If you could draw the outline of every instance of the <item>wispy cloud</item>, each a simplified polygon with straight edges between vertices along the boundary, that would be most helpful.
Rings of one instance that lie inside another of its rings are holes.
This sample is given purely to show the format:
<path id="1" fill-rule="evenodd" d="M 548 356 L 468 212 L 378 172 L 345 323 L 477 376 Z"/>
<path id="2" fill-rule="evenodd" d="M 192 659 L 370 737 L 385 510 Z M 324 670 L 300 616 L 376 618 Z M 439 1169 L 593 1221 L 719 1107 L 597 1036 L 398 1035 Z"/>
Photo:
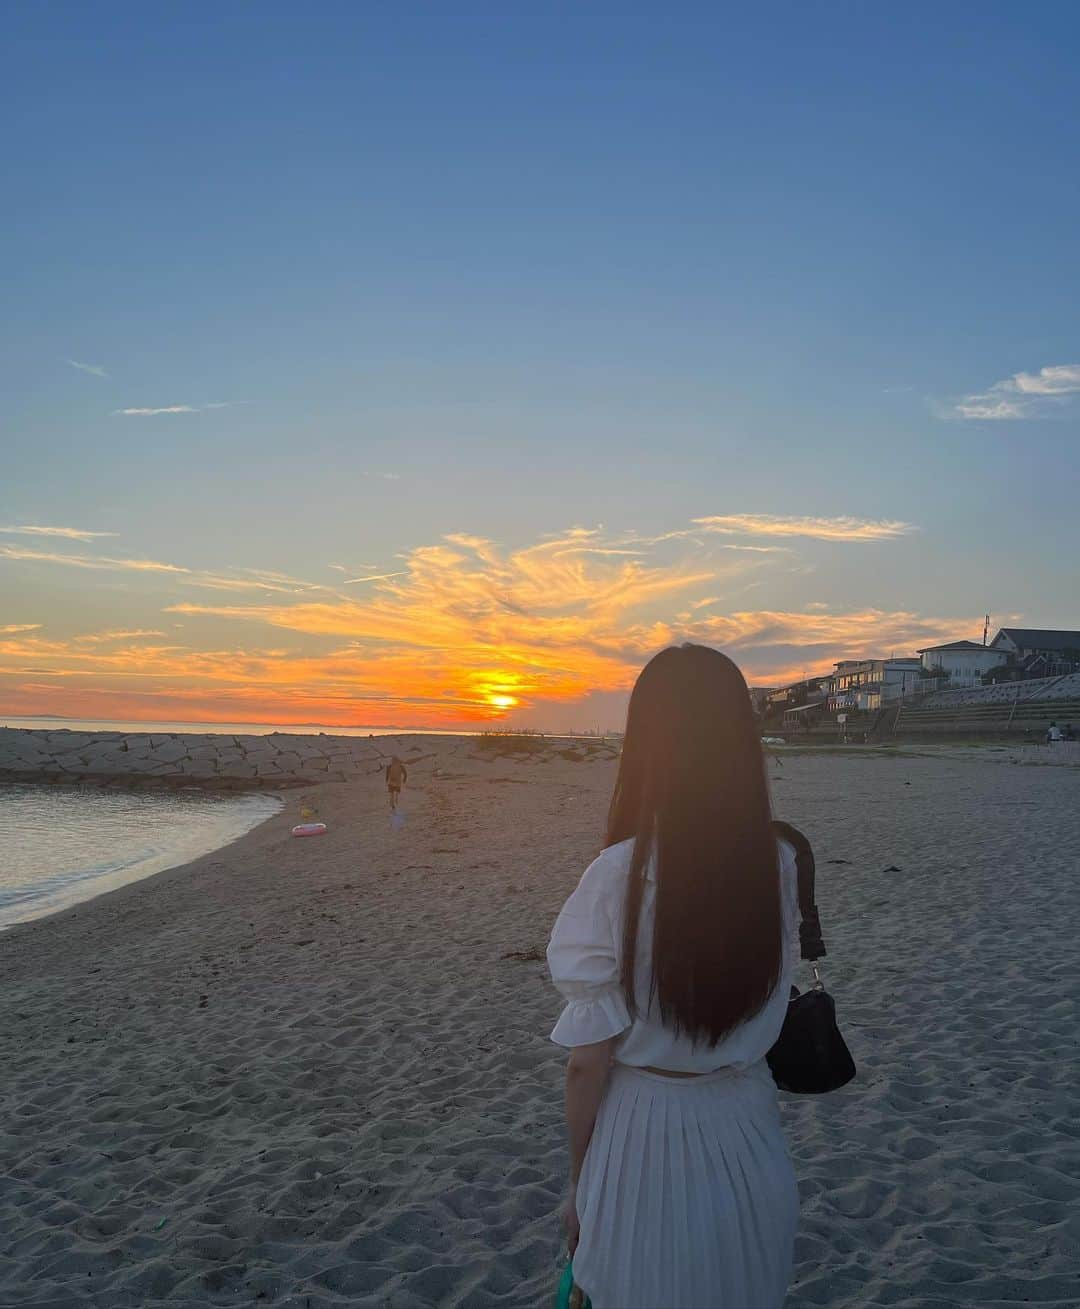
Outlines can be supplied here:
<path id="1" fill-rule="evenodd" d="M 722 543 L 717 548 L 728 551 L 762 554 L 793 554 L 792 547 L 776 546 L 763 546 L 740 544 Z"/>
<path id="2" fill-rule="evenodd" d="M 704 549 L 705 538 L 712 535 L 819 539 L 836 542 L 862 543 L 898 538 L 919 530 L 916 525 L 900 521 L 874 520 L 845 516 L 830 518 L 749 513 L 703 516 L 692 520 L 694 526 L 649 536 L 630 534 L 620 544 L 652 547 L 686 540 Z M 792 546 L 754 545 L 743 542 L 712 546 L 726 551 L 767 554 L 792 554 Z"/>
<path id="3" fill-rule="evenodd" d="M 362 477 L 384 480 L 401 480 L 401 474 L 395 472 L 361 471 L 359 475 Z"/>
<path id="4" fill-rule="evenodd" d="M 0 625 L 0 634 L 14 634 L 40 630 L 43 624 L 14 624 Z"/>
<path id="5" fill-rule="evenodd" d="M 185 585 L 215 590 L 239 592 L 254 591 L 285 593 L 296 593 L 300 588 L 267 581 L 259 581 L 253 578 L 214 574 L 210 572 L 197 572 L 188 570 L 179 580 Z"/>
<path id="6" fill-rule="evenodd" d="M 1058 405 L 1080 392 L 1080 364 L 1044 366 L 1035 373 L 1019 372 L 1004 380 L 996 383 L 984 392 L 969 394 L 956 401 L 946 413 L 964 419 L 999 421 L 1037 418 L 1048 415 Z"/>
<path id="7" fill-rule="evenodd" d="M 404 569 L 395 572 L 350 578 L 344 580 L 342 585 L 351 585 L 381 581 L 405 575 Z"/>
<path id="8" fill-rule="evenodd" d="M 229 407 L 245 402 L 224 402 L 206 403 L 198 405 L 183 404 L 158 407 L 130 407 L 113 410 L 113 415 L 130 416 L 155 416 L 169 414 L 189 414 Z"/>
<path id="9" fill-rule="evenodd" d="M 645 551 L 641 549 L 633 549 L 622 547 L 610 547 L 595 545 L 569 545 L 555 551 L 555 556 L 560 558 L 572 555 L 593 555 L 599 557 L 620 557 L 639 558 L 644 557 Z"/>
<path id="10" fill-rule="evenodd" d="M 95 531 L 58 526 L 18 525 L 0 526 L 1 534 L 62 538 L 87 542 L 97 538 L 114 537 L 118 533 L 111 532 Z"/>
<path id="11" fill-rule="evenodd" d="M 313 592 L 332 592 L 332 588 L 295 578 L 276 572 L 254 569 L 239 569 L 231 573 L 221 574 L 199 570 L 188 570 L 187 575 L 179 579 L 183 585 L 234 592 L 257 591 L 287 595 L 300 595 Z"/>
<path id="12" fill-rule="evenodd" d="M 950 416 L 956 416 L 968 420 L 988 420 L 992 421 L 1022 419 L 1030 416 L 1029 407 L 1023 401 L 989 393 L 971 395 L 957 402 Z"/>
<path id="13" fill-rule="evenodd" d="M 910 611 L 892 611 L 870 608 L 837 612 L 815 601 L 798 611 L 768 610 L 738 611 L 704 617 L 694 629 L 698 638 L 727 650 L 753 679 L 778 684 L 800 677 L 804 671 L 811 674 L 829 671 L 836 659 L 855 659 L 914 653 L 917 647 L 939 641 L 969 637 L 980 629 L 981 620 L 976 617 L 956 618 L 927 617 Z"/>
<path id="14" fill-rule="evenodd" d="M 144 639 L 162 637 L 167 635 L 163 630 L 155 629 L 122 629 L 81 635 L 75 638 L 77 642 L 96 645 L 125 640 L 140 640 Z"/>
<path id="15" fill-rule="evenodd" d="M 108 379 L 109 375 L 103 367 L 96 365 L 89 364 L 69 359 L 68 362 L 70 366 L 82 372 L 96 376 L 101 378 Z"/>
<path id="16" fill-rule="evenodd" d="M 831 517 L 806 517 L 765 514 L 731 514 L 696 518 L 692 521 L 701 531 L 724 534 L 741 534 L 750 536 L 797 537 L 831 541 L 859 543 L 894 539 L 919 530 L 912 524 L 900 521 L 864 519 L 850 516 Z"/>
<path id="17" fill-rule="evenodd" d="M 271 570 L 247 567 L 237 570 L 261 583 L 267 582 L 306 589 L 311 589 L 313 584 L 276 570 Z"/>
<path id="18" fill-rule="evenodd" d="M 183 574 L 191 571 L 181 566 L 156 561 L 136 559 L 122 559 L 99 556 L 71 555 L 16 546 L 0 544 L 0 558 L 22 561 L 41 562 L 92 570 L 154 572 L 176 574 Z"/>
<path id="19" fill-rule="evenodd" d="M 155 408 L 145 407 L 132 407 L 113 410 L 114 415 L 135 416 L 155 416 L 165 414 L 195 413 L 200 411 L 195 406 L 185 405 L 176 405 Z"/>
<path id="20" fill-rule="evenodd" d="M 77 555 L 0 543 L 0 559 L 34 563 L 42 563 L 93 571 L 146 573 L 167 575 L 182 585 L 227 591 L 273 593 L 295 595 L 317 592 L 333 592 L 330 588 L 264 570 L 246 569 L 221 574 L 163 561 L 95 555 Z"/>

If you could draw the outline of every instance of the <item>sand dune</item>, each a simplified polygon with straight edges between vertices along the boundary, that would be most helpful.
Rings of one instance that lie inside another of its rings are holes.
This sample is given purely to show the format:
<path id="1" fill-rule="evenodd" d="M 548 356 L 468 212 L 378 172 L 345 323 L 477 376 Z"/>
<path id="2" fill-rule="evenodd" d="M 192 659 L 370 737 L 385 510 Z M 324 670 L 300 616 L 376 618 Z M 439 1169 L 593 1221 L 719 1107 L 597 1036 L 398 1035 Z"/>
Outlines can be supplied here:
<path id="1" fill-rule="evenodd" d="M 549 1304 L 560 1252 L 554 1214 L 565 1166 L 560 1100 L 562 1057 L 545 1038 L 559 1006 L 539 957 L 556 910 L 597 847 L 614 766 L 607 760 L 479 758 L 472 744 L 427 742 L 415 750 L 403 829 L 392 829 L 378 776 L 289 793 L 285 811 L 222 852 L 0 936 L 0 1306 L 117 1306 L 529 1306 Z M 941 751 L 931 757 L 791 756 L 775 772 L 777 811 L 811 833 L 821 860 L 819 896 L 830 953 L 825 970 L 861 1073 L 850 1089 L 823 1099 L 784 1097 L 784 1113 L 804 1199 L 790 1307 L 887 1305 L 919 1308 L 1080 1303 L 1080 1094 L 1077 1076 L 1079 773 Z M 315 796 L 330 834 L 310 841 L 289 838 L 302 796 Z"/>

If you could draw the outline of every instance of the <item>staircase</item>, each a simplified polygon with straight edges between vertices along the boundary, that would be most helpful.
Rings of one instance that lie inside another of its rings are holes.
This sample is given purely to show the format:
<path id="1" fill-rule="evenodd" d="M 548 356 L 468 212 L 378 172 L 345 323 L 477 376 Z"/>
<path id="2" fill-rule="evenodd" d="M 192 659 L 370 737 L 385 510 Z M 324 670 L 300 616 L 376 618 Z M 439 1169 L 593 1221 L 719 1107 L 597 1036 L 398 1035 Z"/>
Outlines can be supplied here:
<path id="1" fill-rule="evenodd" d="M 1021 698 L 1010 701 L 950 705 L 937 708 L 923 704 L 905 704 L 893 724 L 893 732 L 902 735 L 994 735 L 1015 737 L 1042 738 L 1053 721 L 1060 726 L 1069 723 L 1080 730 L 1080 698 L 1051 700 Z"/>
<path id="2" fill-rule="evenodd" d="M 902 702 L 895 705 L 886 705 L 879 710 L 872 724 L 867 732 L 867 738 L 875 740 L 895 734 L 903 706 Z"/>

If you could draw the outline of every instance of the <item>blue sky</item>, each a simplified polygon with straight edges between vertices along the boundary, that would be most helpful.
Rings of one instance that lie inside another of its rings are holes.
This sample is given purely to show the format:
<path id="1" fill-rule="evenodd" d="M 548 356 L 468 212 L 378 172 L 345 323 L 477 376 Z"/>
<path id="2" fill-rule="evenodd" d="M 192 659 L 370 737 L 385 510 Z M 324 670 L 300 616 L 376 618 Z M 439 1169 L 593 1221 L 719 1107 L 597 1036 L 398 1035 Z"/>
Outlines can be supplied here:
<path id="1" fill-rule="evenodd" d="M 965 636 L 985 609 L 1035 625 L 1080 626 L 1075 560 L 1080 338 L 1078 315 L 1080 12 L 1073 5 L 482 5 L 102 5 L 26 4 L 9 9 L 2 66 L 6 173 L 0 375 L 6 475 L 0 483 L 0 524 L 115 533 L 103 538 L 0 534 L 0 625 L 27 628 L 0 658 L 0 708 L 113 707 L 119 671 L 70 663 L 75 638 L 167 627 L 169 642 L 198 654 L 287 648 L 301 659 L 330 659 L 351 638 L 378 660 L 428 654 L 413 630 L 405 639 L 355 613 L 358 593 L 388 608 L 421 604 L 415 551 L 446 547 L 447 533 L 490 542 L 504 561 L 577 527 L 594 531 L 588 586 L 559 593 L 559 618 L 591 607 L 625 563 L 716 580 L 662 593 L 581 629 L 564 661 L 582 673 L 597 647 L 627 669 L 659 639 L 689 634 L 730 646 L 759 683 L 822 661 L 838 641 L 910 643 L 931 632 Z M 121 560 L 157 561 L 207 579 L 258 569 L 348 597 L 350 622 L 266 614 L 267 590 L 161 617 L 195 598 L 167 571 L 119 567 Z M 700 540 L 675 536 L 700 518 L 735 515 L 904 524 L 882 540 L 783 534 L 758 522 Z M 442 721 L 460 701 L 463 683 L 405 688 L 398 660 L 386 710 Z M 521 581 L 460 546 L 439 566 L 504 599 Z M 524 719 L 566 716 L 569 690 L 545 696 L 543 678 L 498 691 Z M 236 711 L 239 688 L 208 680 L 195 694 L 172 662 L 156 689 Z M 834 613 L 834 630 L 801 639 L 799 615 Z M 447 640 L 434 654 L 449 670 L 465 646 Z M 335 562 L 351 575 L 392 578 L 343 589 Z M 130 712 L 157 707 L 124 684 Z M 256 667 L 242 693 L 257 704 Z M 752 610 L 784 621 L 730 619 Z M 558 644 L 546 628 L 531 651 Z"/>

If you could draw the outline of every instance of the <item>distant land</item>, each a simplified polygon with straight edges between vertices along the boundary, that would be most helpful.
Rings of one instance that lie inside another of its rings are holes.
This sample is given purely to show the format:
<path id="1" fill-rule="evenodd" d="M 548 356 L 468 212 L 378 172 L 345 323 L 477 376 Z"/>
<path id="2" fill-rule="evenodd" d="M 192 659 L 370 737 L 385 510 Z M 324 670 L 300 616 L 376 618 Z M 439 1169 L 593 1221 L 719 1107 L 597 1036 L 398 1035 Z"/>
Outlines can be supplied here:
<path id="1" fill-rule="evenodd" d="M 474 736 L 486 731 L 528 732 L 536 729 L 502 723 L 466 724 L 456 729 L 419 727 L 396 725 L 363 725 L 349 726 L 323 723 L 279 724 L 232 720 L 223 722 L 78 718 L 58 714 L 14 715 L 0 713 L 0 726 L 16 727 L 26 730 L 44 729 L 98 732 L 149 733 L 224 734 L 267 735 L 278 733 L 295 735 L 320 734 L 343 736 L 423 735 L 428 736 Z M 606 733 L 593 730 L 544 731 L 542 735 L 561 738 L 566 737 L 615 735 L 622 730 L 611 728 Z"/>

